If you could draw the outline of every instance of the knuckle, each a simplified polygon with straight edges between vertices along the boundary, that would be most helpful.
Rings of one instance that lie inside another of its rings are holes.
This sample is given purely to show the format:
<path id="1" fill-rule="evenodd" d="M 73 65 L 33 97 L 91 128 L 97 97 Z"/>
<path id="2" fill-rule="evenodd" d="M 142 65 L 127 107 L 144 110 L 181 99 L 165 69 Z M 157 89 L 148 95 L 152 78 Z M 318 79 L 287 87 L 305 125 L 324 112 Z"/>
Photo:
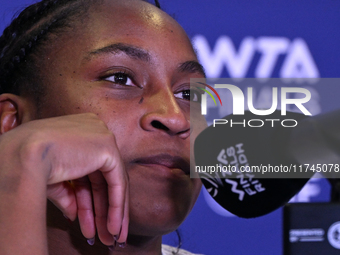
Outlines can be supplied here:
<path id="1" fill-rule="evenodd" d="M 112 132 L 108 130 L 107 134 L 106 132 L 106 137 L 109 143 L 117 144 L 116 143 L 116 138 Z"/>
<path id="2" fill-rule="evenodd" d="M 83 115 L 91 119 L 98 119 L 98 116 L 94 113 L 90 112 L 88 113 L 83 113 Z"/>
<path id="3" fill-rule="evenodd" d="M 95 120 L 97 125 L 100 126 L 105 127 L 107 130 L 107 126 L 105 122 L 99 118 L 97 117 L 99 116 L 94 115 L 96 116 Z"/>
<path id="4" fill-rule="evenodd" d="M 32 162 L 33 163 L 40 161 L 44 159 L 48 153 L 50 146 L 51 148 L 51 143 L 44 139 L 42 139 L 37 135 L 32 135 L 32 136 L 25 140 L 25 142 L 20 146 L 19 151 L 19 155 L 21 162 L 28 163 Z"/>

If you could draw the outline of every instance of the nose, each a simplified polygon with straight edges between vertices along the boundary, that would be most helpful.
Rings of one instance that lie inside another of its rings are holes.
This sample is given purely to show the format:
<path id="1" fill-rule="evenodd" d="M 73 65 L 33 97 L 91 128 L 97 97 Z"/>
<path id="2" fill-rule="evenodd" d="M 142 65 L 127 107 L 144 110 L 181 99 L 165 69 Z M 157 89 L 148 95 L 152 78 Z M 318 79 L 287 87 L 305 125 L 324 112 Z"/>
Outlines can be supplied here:
<path id="1" fill-rule="evenodd" d="M 178 102 L 171 90 L 166 91 L 162 90 L 164 91 L 159 91 L 146 99 L 146 97 L 143 103 L 146 110 L 143 115 L 140 121 L 141 126 L 145 131 L 154 132 L 161 132 L 167 134 L 171 136 L 177 136 L 183 139 L 189 138 L 190 132 L 190 119 L 189 105 L 184 106 L 182 107 L 187 107 L 187 111 L 181 108 Z"/>

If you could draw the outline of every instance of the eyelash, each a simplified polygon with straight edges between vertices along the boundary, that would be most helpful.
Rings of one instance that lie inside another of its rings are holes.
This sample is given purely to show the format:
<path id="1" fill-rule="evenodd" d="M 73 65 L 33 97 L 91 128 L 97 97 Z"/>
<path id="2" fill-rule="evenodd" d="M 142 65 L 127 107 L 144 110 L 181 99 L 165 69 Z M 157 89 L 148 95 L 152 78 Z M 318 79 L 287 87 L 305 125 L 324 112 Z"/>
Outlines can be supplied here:
<path id="1" fill-rule="evenodd" d="M 124 70 L 120 70 L 103 77 L 102 78 L 103 80 L 126 87 L 130 87 L 135 86 L 140 87 L 134 83 L 134 77 L 131 73 Z M 175 96 L 181 92 L 183 97 L 188 96 L 188 94 L 187 95 L 183 95 L 184 93 L 189 93 L 189 97 L 191 97 L 189 99 L 181 98 L 179 98 L 188 101 L 196 102 L 200 103 L 201 101 L 201 95 L 203 94 L 201 90 L 193 89 L 191 88 L 174 93 Z M 109 78 L 114 78 L 112 79 L 119 78 L 123 78 L 127 80 L 123 82 L 118 82 L 114 80 L 110 80 Z M 130 79 L 131 85 L 126 84 Z"/>
<path id="2" fill-rule="evenodd" d="M 133 75 L 131 73 L 124 71 L 126 70 L 121 70 L 110 74 L 103 77 L 101 78 L 104 80 L 110 82 L 114 84 L 117 84 L 121 86 L 131 87 L 132 86 L 136 86 L 138 87 L 134 81 Z M 124 80 L 121 81 L 117 81 L 114 79 L 119 78 Z M 110 80 L 110 78 L 113 78 L 113 80 Z M 126 84 L 126 83 L 130 83 L 131 84 Z"/>
<path id="3" fill-rule="evenodd" d="M 173 94 L 176 96 L 176 94 L 182 93 L 183 96 L 183 93 L 188 93 L 189 91 L 189 96 L 190 98 L 188 99 L 180 98 L 188 101 L 196 102 L 200 103 L 201 102 L 201 98 L 202 92 L 199 91 L 195 89 L 186 89 L 188 90 L 183 90 Z"/>

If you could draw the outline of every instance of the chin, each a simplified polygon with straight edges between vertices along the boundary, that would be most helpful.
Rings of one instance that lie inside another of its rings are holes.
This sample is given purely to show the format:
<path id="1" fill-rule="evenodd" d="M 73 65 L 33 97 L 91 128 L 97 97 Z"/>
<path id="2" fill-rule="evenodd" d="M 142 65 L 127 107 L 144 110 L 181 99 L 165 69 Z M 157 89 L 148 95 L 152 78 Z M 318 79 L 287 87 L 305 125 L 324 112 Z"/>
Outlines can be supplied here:
<path id="1" fill-rule="evenodd" d="M 151 237 L 154 236 L 161 236 L 172 232 L 178 228 L 184 220 L 188 214 L 188 211 L 187 213 L 171 211 L 162 211 L 166 209 L 159 209 L 151 213 L 143 213 L 142 216 L 133 211 L 130 215 L 129 233 L 134 234 L 132 235 L 147 236 Z"/>
<path id="2" fill-rule="evenodd" d="M 152 194 L 147 192 L 136 191 L 139 193 L 134 196 L 134 188 L 131 189 L 130 214 L 130 225 L 129 233 L 135 235 L 150 236 L 158 236 L 167 234 L 177 229 L 189 214 L 198 196 L 201 184 L 197 183 L 194 191 L 189 189 L 178 189 L 174 190 L 169 194 L 162 194 L 161 192 Z"/>

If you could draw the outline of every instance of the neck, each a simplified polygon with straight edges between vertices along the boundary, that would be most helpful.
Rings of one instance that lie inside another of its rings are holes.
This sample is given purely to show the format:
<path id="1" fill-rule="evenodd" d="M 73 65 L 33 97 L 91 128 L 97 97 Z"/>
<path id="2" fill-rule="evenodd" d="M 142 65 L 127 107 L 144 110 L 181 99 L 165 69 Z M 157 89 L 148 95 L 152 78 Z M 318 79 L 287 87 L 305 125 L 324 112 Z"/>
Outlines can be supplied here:
<path id="1" fill-rule="evenodd" d="M 52 255 L 94 255 L 112 255 L 116 254 L 127 255 L 161 255 L 161 247 L 162 237 L 160 236 L 153 237 L 129 235 L 127 243 L 125 248 L 121 248 L 117 245 L 116 247 L 108 247 L 102 244 L 96 236 L 95 244 L 92 246 L 88 244 L 85 238 L 81 233 L 78 221 L 71 222 L 65 218 L 59 210 L 52 203 L 48 202 L 47 213 L 47 226 L 48 236 L 49 254 Z"/>

